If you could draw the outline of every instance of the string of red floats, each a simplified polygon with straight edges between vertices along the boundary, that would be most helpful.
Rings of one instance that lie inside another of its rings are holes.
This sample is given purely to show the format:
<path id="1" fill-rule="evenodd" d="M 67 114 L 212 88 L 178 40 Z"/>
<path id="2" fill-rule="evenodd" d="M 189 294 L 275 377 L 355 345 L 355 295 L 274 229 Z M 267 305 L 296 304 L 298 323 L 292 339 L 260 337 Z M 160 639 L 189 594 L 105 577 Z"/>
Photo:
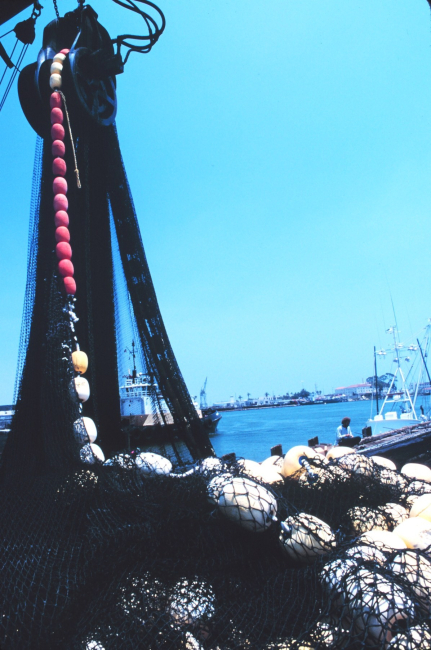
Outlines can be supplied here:
<path id="1" fill-rule="evenodd" d="M 57 91 L 61 88 L 62 82 L 61 74 L 63 67 L 63 62 L 70 50 L 63 48 L 59 53 L 54 56 L 51 68 L 50 86 L 53 91 L 50 98 L 51 116 L 51 129 L 53 162 L 52 169 L 54 177 L 53 184 L 53 204 L 55 215 L 55 223 L 56 255 L 58 259 L 58 272 L 62 276 L 65 293 L 72 296 L 76 295 L 76 283 L 74 277 L 74 267 L 72 261 L 72 249 L 70 245 L 70 239 L 67 192 L 68 186 L 65 176 L 67 171 L 67 166 L 64 159 L 65 153 L 65 130 L 63 126 L 64 116 L 62 108 L 63 104 L 61 94 Z"/>

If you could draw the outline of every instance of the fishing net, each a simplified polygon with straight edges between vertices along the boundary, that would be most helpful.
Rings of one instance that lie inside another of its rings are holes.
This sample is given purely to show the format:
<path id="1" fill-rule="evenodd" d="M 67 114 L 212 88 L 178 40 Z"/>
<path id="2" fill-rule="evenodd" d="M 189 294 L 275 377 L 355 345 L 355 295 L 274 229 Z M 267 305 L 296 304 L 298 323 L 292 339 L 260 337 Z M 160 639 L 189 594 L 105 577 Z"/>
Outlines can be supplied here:
<path id="1" fill-rule="evenodd" d="M 260 650 L 347 648 L 416 649 L 430 647 L 431 528 L 426 518 L 431 484 L 420 477 L 410 478 L 355 453 L 331 459 L 303 447 L 259 464 L 230 455 L 217 459 L 184 383 L 165 329 L 150 274 L 114 125 L 104 126 L 77 117 L 72 102 L 70 114 L 82 187 L 77 186 L 73 172 L 66 174 L 76 296 L 64 294 L 56 256 L 53 220 L 53 158 L 50 139 L 38 140 L 34 169 L 27 279 L 16 388 L 16 412 L 0 464 L 0 645 L 3 650 L 117 650 L 121 649 Z M 153 424 L 146 432 L 121 418 L 119 388 L 125 378 L 145 377 Z M 88 356 L 87 382 L 73 359 L 77 341 Z M 69 171 L 77 168 L 70 145 L 63 158 Z M 53 31 L 52 51 L 61 50 Z M 41 130 L 45 129 L 42 113 L 38 118 Z"/>

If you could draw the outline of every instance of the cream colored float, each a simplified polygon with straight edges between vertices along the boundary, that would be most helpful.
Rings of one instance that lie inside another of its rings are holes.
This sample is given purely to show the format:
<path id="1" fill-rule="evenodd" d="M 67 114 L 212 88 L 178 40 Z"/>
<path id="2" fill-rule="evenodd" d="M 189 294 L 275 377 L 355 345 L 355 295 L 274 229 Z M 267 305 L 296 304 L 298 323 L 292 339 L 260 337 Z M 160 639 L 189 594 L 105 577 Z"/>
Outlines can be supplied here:
<path id="1" fill-rule="evenodd" d="M 278 483 L 283 481 L 283 477 L 277 469 L 269 467 L 262 467 L 262 465 L 252 460 L 240 459 L 237 464 L 250 478 L 255 479 L 270 484 Z"/>
<path id="2" fill-rule="evenodd" d="M 277 503 L 275 497 L 264 487 L 247 478 L 238 477 L 230 480 L 222 485 L 217 503 L 219 510 L 225 517 L 249 531 L 260 533 L 266 530 L 271 525 L 275 518 L 277 511 Z"/>
<path id="3" fill-rule="evenodd" d="M 281 473 L 281 472 L 283 465 L 284 458 L 278 455 L 274 455 L 267 458 L 263 461 L 260 464 L 262 468 L 264 468 L 268 467 L 274 469 L 279 472 Z"/>
<path id="4" fill-rule="evenodd" d="M 356 574 L 347 577 L 345 583 L 345 598 L 352 623 L 357 632 L 364 635 L 364 639 L 367 645 L 376 645 L 383 647 L 390 642 L 399 630 L 399 626 L 406 625 L 414 618 L 414 606 L 411 600 L 398 585 L 373 571 L 361 568 Z"/>
<path id="5" fill-rule="evenodd" d="M 74 378 L 74 385 L 79 401 L 85 402 L 89 399 L 90 395 L 90 386 L 87 380 L 84 377 L 78 376 Z"/>
<path id="6" fill-rule="evenodd" d="M 417 498 L 425 494 L 431 494 L 431 485 L 427 482 L 419 480 L 415 480 L 407 484 L 406 482 L 405 493 L 405 500 L 406 504 L 410 507 L 416 502 Z"/>
<path id="7" fill-rule="evenodd" d="M 403 580 L 408 582 L 422 610 L 428 615 L 431 613 L 431 562 L 421 555 L 413 551 L 407 551 L 407 552 L 396 556 L 388 567 L 393 573 L 396 576 Z"/>
<path id="8" fill-rule="evenodd" d="M 410 627 L 409 632 L 397 634 L 387 646 L 387 650 L 429 650 L 431 647 L 431 635 L 427 625 L 417 625 Z"/>
<path id="9" fill-rule="evenodd" d="M 75 372 L 83 374 L 87 371 L 88 367 L 88 357 L 86 353 L 80 350 L 72 352 L 72 362 Z"/>
<path id="10" fill-rule="evenodd" d="M 423 494 L 416 499 L 410 511 L 410 517 L 421 517 L 431 522 L 431 494 Z"/>
<path id="11" fill-rule="evenodd" d="M 332 460 L 336 460 L 349 454 L 355 453 L 353 449 L 348 447 L 339 446 L 335 446 L 326 454 L 326 458 L 328 461 Z"/>
<path id="12" fill-rule="evenodd" d="M 208 457 L 199 462 L 198 469 L 201 473 L 211 472 L 219 470 L 222 470 L 223 466 L 222 462 L 219 458 L 215 457 Z"/>
<path id="13" fill-rule="evenodd" d="M 413 479 L 427 482 L 431 484 L 431 469 L 425 465 L 416 463 L 408 463 L 402 467 L 401 472 L 403 475 Z"/>
<path id="14" fill-rule="evenodd" d="M 281 525 L 282 530 L 280 534 L 279 539 L 282 548 L 291 559 L 299 563 L 308 563 L 313 561 L 319 556 L 327 553 L 335 548 L 335 536 L 330 526 L 316 517 L 305 513 L 301 513 L 297 515 L 288 517 Z"/>
<path id="15" fill-rule="evenodd" d="M 85 444 L 90 442 L 94 443 L 97 438 L 97 430 L 96 426 L 94 422 L 91 418 L 85 416 L 80 418 L 74 422 L 74 429 L 75 439 L 81 444 Z"/>
<path id="16" fill-rule="evenodd" d="M 209 482 L 207 486 L 207 494 L 209 502 L 215 504 L 213 505 L 218 505 L 218 500 L 222 492 L 224 485 L 228 483 L 233 479 L 233 475 L 229 473 L 226 473 L 215 476 Z"/>
<path id="17" fill-rule="evenodd" d="M 330 609 L 333 614 L 337 615 L 344 603 L 345 598 L 344 589 L 344 584 L 347 576 L 355 574 L 359 569 L 358 562 L 354 559 L 337 559 L 325 565 L 320 574 L 320 581 L 325 590 L 330 603 Z"/>
<path id="18" fill-rule="evenodd" d="M 431 546 L 431 522 L 428 521 L 419 517 L 415 517 L 411 518 L 408 518 L 394 529 L 394 534 L 398 536 L 406 545 L 408 549 L 425 550 Z"/>
<path id="19" fill-rule="evenodd" d="M 372 475 L 374 470 L 374 465 L 373 461 L 365 456 L 355 453 L 354 453 L 339 457 L 337 461 L 339 466 L 340 467 L 357 475 L 362 475 L 368 477 Z"/>
<path id="20" fill-rule="evenodd" d="M 312 473 L 314 468 L 310 467 L 308 461 L 311 460 L 319 464 L 325 463 L 326 461 L 325 457 L 320 454 L 317 454 L 314 450 L 309 447 L 300 445 L 292 448 L 288 451 L 284 458 L 282 471 L 281 472 L 284 477 L 288 477 L 299 478 L 300 474 L 310 469 Z"/>
<path id="21" fill-rule="evenodd" d="M 378 549 L 374 546 L 364 545 L 356 545 L 346 550 L 348 551 L 345 552 L 346 557 L 355 560 L 359 561 L 361 563 L 364 561 L 371 561 L 382 566 L 386 564 L 387 560 L 386 555 L 382 551 Z"/>
<path id="22" fill-rule="evenodd" d="M 352 508 L 347 512 L 347 516 L 350 522 L 351 528 L 354 533 L 358 535 L 367 532 L 371 530 L 384 531 L 388 530 L 393 531 L 394 528 L 408 518 L 408 511 L 401 505 L 394 503 L 389 503 L 374 509 L 365 506 Z"/>
<path id="23" fill-rule="evenodd" d="M 93 464 L 97 462 L 104 463 L 105 459 L 104 454 L 102 450 L 97 444 L 93 443 L 88 443 L 83 446 L 80 451 L 80 457 L 82 462 L 89 464 Z"/>
<path id="24" fill-rule="evenodd" d="M 137 455 L 135 460 L 136 466 L 140 471 L 142 475 L 148 478 L 169 475 L 172 471 L 172 463 L 166 458 L 158 454 L 150 452 L 144 452 Z"/>
<path id="25" fill-rule="evenodd" d="M 397 469 L 396 465 L 390 460 L 384 457 L 378 456 L 371 456 L 372 461 L 380 467 L 381 467 L 392 470 L 392 471 L 396 471 Z"/>
<path id="26" fill-rule="evenodd" d="M 375 547 L 379 550 L 385 552 L 391 552 L 394 550 L 402 550 L 407 548 L 407 546 L 403 540 L 394 532 L 378 530 L 371 530 L 359 536 L 358 544 L 370 545 Z"/>

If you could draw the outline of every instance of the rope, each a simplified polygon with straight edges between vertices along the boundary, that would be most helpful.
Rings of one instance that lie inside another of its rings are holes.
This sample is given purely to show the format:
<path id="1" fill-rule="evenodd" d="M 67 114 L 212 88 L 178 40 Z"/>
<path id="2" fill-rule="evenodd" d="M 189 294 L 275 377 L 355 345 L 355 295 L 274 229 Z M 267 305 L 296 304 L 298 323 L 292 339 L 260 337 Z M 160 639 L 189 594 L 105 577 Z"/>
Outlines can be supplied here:
<path id="1" fill-rule="evenodd" d="M 0 111 L 1 111 L 6 101 L 8 95 L 15 79 L 17 75 L 20 70 L 20 66 L 23 60 L 28 49 L 29 45 L 24 45 L 14 69 L 4 94 L 0 102 Z"/>
<path id="2" fill-rule="evenodd" d="M 79 172 L 74 141 L 73 138 L 71 127 L 69 115 L 66 102 L 66 98 L 61 90 L 57 90 L 61 96 L 63 101 L 67 120 L 70 138 L 72 146 L 73 155 L 74 159 L 75 167 L 74 171 L 76 176 L 77 186 L 80 190 L 81 185 Z"/>

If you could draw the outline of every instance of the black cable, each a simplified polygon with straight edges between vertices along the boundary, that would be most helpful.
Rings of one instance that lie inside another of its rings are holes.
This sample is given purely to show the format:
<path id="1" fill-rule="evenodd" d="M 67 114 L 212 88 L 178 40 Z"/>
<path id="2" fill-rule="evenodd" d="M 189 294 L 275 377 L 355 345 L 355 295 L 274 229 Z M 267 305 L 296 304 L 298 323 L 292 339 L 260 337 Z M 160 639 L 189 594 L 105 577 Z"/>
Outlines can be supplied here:
<path id="1" fill-rule="evenodd" d="M 154 18 L 149 14 L 145 12 L 137 6 L 133 0 L 112 0 L 117 4 L 141 16 L 145 22 L 149 34 L 143 36 L 130 34 L 125 34 L 117 36 L 112 42 L 117 44 L 117 53 L 122 46 L 128 47 L 128 51 L 124 59 L 124 63 L 126 63 L 131 52 L 148 53 L 164 31 L 166 23 L 165 17 L 162 11 L 153 3 L 148 0 L 135 0 L 152 8 L 159 15 L 161 22 L 160 27 Z M 140 45 L 130 42 L 129 38 L 139 41 L 145 41 Z"/>
<path id="2" fill-rule="evenodd" d="M 3 81 L 7 71 L 9 69 L 10 69 L 7 64 L 4 71 L 4 72 L 0 80 L 0 85 L 1 85 Z M 15 50 L 18 43 L 18 39 L 17 39 L 11 54 L 11 55 L 10 59 L 13 55 Z"/>

